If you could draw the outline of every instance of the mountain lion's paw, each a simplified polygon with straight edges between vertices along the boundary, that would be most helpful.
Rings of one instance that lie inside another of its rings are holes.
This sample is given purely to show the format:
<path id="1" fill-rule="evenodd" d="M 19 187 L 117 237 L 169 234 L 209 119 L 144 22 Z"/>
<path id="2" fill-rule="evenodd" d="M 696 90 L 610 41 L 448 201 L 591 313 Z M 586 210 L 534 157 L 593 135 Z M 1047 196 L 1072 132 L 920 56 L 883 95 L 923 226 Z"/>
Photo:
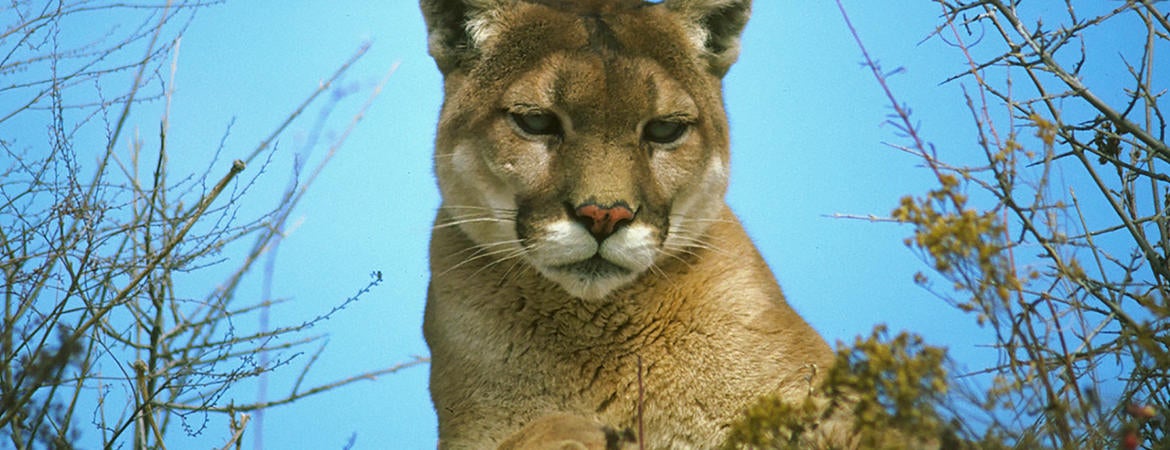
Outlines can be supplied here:
<path id="1" fill-rule="evenodd" d="M 632 430 L 627 429 L 619 431 L 595 421 L 579 416 L 564 414 L 552 414 L 537 419 L 510 437 L 500 446 L 498 450 L 619 450 L 636 448 L 636 439 Z"/>

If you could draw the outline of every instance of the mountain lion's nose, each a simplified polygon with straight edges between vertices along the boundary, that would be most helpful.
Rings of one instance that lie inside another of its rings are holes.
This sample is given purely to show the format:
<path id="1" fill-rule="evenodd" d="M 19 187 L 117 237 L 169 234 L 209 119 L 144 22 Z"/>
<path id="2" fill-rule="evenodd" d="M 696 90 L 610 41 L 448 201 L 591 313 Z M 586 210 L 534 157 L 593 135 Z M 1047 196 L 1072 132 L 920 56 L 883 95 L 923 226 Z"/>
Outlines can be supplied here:
<path id="1" fill-rule="evenodd" d="M 617 202 L 607 207 L 593 203 L 587 203 L 576 207 L 575 212 L 578 220 L 585 225 L 599 242 L 604 240 L 633 219 L 635 214 L 625 202 Z"/>

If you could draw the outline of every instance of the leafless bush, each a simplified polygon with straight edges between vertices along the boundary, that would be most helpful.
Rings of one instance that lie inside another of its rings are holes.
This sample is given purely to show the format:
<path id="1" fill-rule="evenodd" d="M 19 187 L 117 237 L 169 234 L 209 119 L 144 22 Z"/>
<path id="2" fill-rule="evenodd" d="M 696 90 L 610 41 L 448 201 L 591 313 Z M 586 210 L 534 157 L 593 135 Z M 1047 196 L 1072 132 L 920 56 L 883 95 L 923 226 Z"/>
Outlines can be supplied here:
<path id="1" fill-rule="evenodd" d="M 1168 85 L 1155 54 L 1169 50 L 1170 22 L 1151 0 L 1088 4 L 1068 1 L 1049 10 L 1034 2 L 968 1 L 938 1 L 945 20 L 935 33 L 968 60 L 968 66 L 948 82 L 962 84 L 977 133 L 980 163 L 951 164 L 944 161 L 970 158 L 923 144 L 903 108 L 892 121 L 913 141 L 902 149 L 920 157 L 937 176 L 940 186 L 922 198 L 906 197 L 893 216 L 916 227 L 909 241 L 950 289 L 937 289 L 937 293 L 993 331 L 1001 363 L 987 370 L 994 375 L 993 386 L 980 401 L 992 412 L 991 429 L 1015 443 L 1029 442 L 1053 448 L 1135 448 L 1142 442 L 1154 449 L 1168 446 L 1164 414 L 1170 401 L 1170 297 L 1168 293 L 1170 237 L 1170 179 L 1166 175 L 1170 152 L 1165 142 L 1166 121 L 1159 104 Z M 1109 67 L 1125 68 L 1126 80 L 1103 79 Z M 1120 384 L 1118 397 L 1103 397 L 1101 388 Z M 1113 54 L 1097 50 L 1108 43 L 1119 47 Z M 928 288 L 936 285 L 925 274 L 917 280 Z M 1125 88 L 1111 89 L 1118 80 Z M 871 64 L 880 80 L 884 75 Z"/>
<path id="2" fill-rule="evenodd" d="M 1136 448 L 1141 440 L 1156 449 L 1168 446 L 1165 417 L 1170 397 L 1170 265 L 1170 177 L 1166 177 L 1170 153 L 1165 141 L 1166 121 L 1159 104 L 1168 86 L 1163 58 L 1154 56 L 1170 49 L 1170 20 L 1151 0 L 1087 4 L 1068 1 L 1049 11 L 1027 2 L 940 2 L 945 20 L 936 33 L 964 55 L 969 65 L 953 81 L 964 85 L 983 160 L 979 165 L 948 165 L 932 150 L 917 144 L 912 148 L 939 176 L 943 198 L 907 199 L 895 214 L 917 226 L 913 244 L 956 289 L 944 295 L 994 331 L 1002 363 L 993 369 L 996 381 L 985 400 L 986 406 L 1008 411 L 996 424 L 1031 431 L 1040 444 L 1056 448 Z M 992 227 L 954 236 L 955 249 L 928 239 L 943 222 L 912 211 L 933 206 L 945 216 L 961 216 L 976 208 L 966 201 L 965 189 L 989 194 L 995 203 L 976 214 L 995 219 Z M 1126 68 L 1121 90 L 1104 77 L 1118 76 L 1109 67 Z M 1120 385 L 1118 398 L 1102 397 L 1101 386 Z M 1117 46 L 1116 53 L 1098 50 L 1108 44 Z"/>
<path id="3" fill-rule="evenodd" d="M 168 162 L 168 116 L 171 80 L 180 37 L 196 10 L 214 2 L 189 1 L 154 5 L 82 1 L 10 2 L 0 36 L 0 126 L 45 129 L 45 140 L 0 137 L 4 157 L 0 175 L 0 265 L 3 271 L 4 314 L 0 323 L 0 436 L 15 448 L 70 448 L 81 438 L 110 447 L 165 448 L 169 435 L 203 433 L 211 414 L 224 414 L 231 429 L 224 430 L 226 446 L 238 445 L 250 413 L 401 368 L 392 367 L 319 386 L 303 387 L 304 377 L 324 347 L 321 337 L 304 333 L 381 283 L 381 273 L 372 273 L 370 283 L 319 316 L 269 329 L 238 325 L 240 320 L 263 313 L 280 300 L 241 298 L 237 291 L 259 258 L 275 246 L 291 212 L 362 114 L 355 116 L 316 168 L 305 171 L 268 212 L 249 218 L 240 203 L 262 179 L 274 140 L 366 51 L 364 46 L 324 83 L 257 148 L 233 161 L 220 160 L 225 148 L 204 149 L 210 156 L 203 174 L 175 176 Z M 230 389 L 283 366 L 301 371 L 291 391 L 270 400 L 244 403 L 233 396 Z M 227 278 L 208 292 L 193 294 L 179 282 L 189 275 L 226 262 L 225 253 L 243 248 Z M 163 104 L 157 139 L 125 136 L 132 110 Z M 69 32 L 98 17 L 113 25 L 96 34 Z M 360 111 L 374 99 L 380 84 Z"/>
<path id="4" fill-rule="evenodd" d="M 862 438 L 896 428 L 909 434 L 927 433 L 945 448 L 1169 449 L 1170 358 L 1170 149 L 1166 144 L 1166 117 L 1161 106 L 1168 84 L 1166 51 L 1170 51 L 1170 18 L 1157 1 L 1065 2 L 978 0 L 936 0 L 943 20 L 931 37 L 945 41 L 966 63 L 947 83 L 960 84 L 976 133 L 973 148 L 937 148 L 929 144 L 886 80 L 898 71 L 886 71 L 869 55 L 855 29 L 850 25 L 869 67 L 894 108 L 888 120 L 905 142 L 892 147 L 918 157 L 936 178 L 938 186 L 921 196 L 905 196 L 889 218 L 914 227 L 906 242 L 931 268 L 934 274 L 919 273 L 914 280 L 964 312 L 992 333 L 999 363 L 975 372 L 991 379 L 985 390 L 965 382 L 948 385 L 916 383 L 917 374 L 940 362 L 903 351 L 897 341 L 870 340 L 840 351 L 849 372 L 867 374 L 866 379 L 894 381 L 871 391 L 861 390 L 845 404 L 881 405 L 876 411 L 886 425 L 876 429 L 860 416 L 855 429 Z M 749 415 L 734 446 L 798 434 L 809 425 L 790 420 L 798 405 L 770 405 L 766 400 Z M 920 418 L 931 409 L 912 406 L 929 399 L 944 420 Z M 882 448 L 920 448 L 911 444 L 884 442 Z"/>

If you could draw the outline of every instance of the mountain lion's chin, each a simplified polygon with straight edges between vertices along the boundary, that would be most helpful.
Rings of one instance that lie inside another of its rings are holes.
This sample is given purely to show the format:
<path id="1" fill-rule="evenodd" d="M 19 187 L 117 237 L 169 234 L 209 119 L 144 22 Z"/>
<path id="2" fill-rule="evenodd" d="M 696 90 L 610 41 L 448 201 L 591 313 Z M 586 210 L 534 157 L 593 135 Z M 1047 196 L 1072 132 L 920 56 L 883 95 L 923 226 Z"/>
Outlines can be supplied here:
<path id="1" fill-rule="evenodd" d="M 571 296 L 587 300 L 598 300 L 605 297 L 615 290 L 632 282 L 636 279 L 639 273 L 608 261 L 598 256 L 588 259 L 573 263 L 541 268 L 540 271 L 545 277 L 561 286 Z"/>

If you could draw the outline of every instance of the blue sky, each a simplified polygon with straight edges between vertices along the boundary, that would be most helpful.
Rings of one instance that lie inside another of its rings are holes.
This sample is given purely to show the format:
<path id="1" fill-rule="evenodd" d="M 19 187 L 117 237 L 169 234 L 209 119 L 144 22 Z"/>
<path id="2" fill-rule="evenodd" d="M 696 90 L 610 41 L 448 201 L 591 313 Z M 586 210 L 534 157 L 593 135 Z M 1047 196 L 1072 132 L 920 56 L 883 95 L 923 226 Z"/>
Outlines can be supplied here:
<path id="1" fill-rule="evenodd" d="M 423 23 L 416 2 L 287 2 L 253 0 L 229 2 L 200 10 L 183 37 L 178 58 L 169 147 L 175 168 L 195 171 L 206 165 L 230 126 L 219 165 L 247 154 L 329 74 L 367 40 L 373 47 L 342 82 L 356 92 L 334 115 L 325 130 L 341 132 L 355 106 L 392 67 L 398 66 L 379 98 L 294 214 L 298 226 L 282 243 L 275 272 L 275 295 L 292 301 L 272 310 L 272 323 L 298 323 L 336 305 L 368 282 L 370 271 L 381 271 L 386 282 L 313 332 L 329 333 L 329 346 L 305 383 L 312 386 L 427 354 L 420 330 L 427 278 L 426 251 L 431 220 L 439 201 L 431 173 L 431 143 L 440 100 L 441 78 L 426 52 Z M 892 127 L 881 125 L 890 111 L 833 2 L 758 1 L 744 37 L 741 58 L 725 80 L 725 99 L 732 126 L 732 182 L 728 199 L 772 267 L 793 306 L 832 343 L 868 334 L 876 323 L 921 333 L 932 343 L 946 346 L 960 363 L 975 368 L 992 361 L 991 336 L 974 325 L 974 318 L 958 312 L 912 283 L 913 273 L 927 269 L 901 242 L 911 229 L 891 224 L 831 218 L 834 213 L 887 215 L 904 194 L 921 194 L 932 186 L 932 178 L 916 159 L 881 144 L 900 141 Z M 966 65 L 961 54 L 936 38 L 923 41 L 938 23 L 939 8 L 932 2 L 880 2 L 856 0 L 844 2 L 869 51 L 887 69 L 904 68 L 889 81 L 900 100 L 911 106 L 925 138 L 956 155 L 975 150 L 973 128 L 958 83 L 939 85 Z M 267 411 L 263 432 L 265 448 L 341 448 L 354 435 L 356 448 L 433 448 L 436 427 L 426 388 L 425 365 Z M 304 158 L 311 167 L 323 154 L 323 148 L 306 154 L 301 146 L 312 120 L 300 120 L 277 146 L 275 161 L 247 201 L 260 211 L 269 206 L 287 181 L 292 158 Z M 197 438 L 176 437 L 172 448 L 202 448 L 222 441 L 222 429 Z M 157 127 L 158 111 L 143 109 L 130 121 L 149 135 Z M 191 278 L 183 289 L 203 293 L 216 282 L 215 272 Z M 271 380 L 270 397 L 281 394 L 296 373 Z M 241 391 L 240 404 L 254 399 Z"/>

